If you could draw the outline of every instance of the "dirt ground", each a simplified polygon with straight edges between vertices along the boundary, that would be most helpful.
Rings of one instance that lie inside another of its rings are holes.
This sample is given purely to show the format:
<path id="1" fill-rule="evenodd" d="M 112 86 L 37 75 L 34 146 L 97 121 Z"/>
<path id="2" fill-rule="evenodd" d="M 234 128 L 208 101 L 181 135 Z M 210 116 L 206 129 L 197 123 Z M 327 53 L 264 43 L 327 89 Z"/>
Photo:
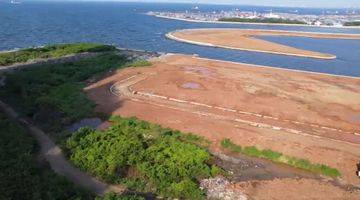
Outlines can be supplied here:
<path id="1" fill-rule="evenodd" d="M 360 39 L 360 34 L 322 34 L 318 33 L 296 32 L 282 31 L 260 30 L 234 29 L 189 29 L 185 30 L 181 30 L 172 32 L 168 34 L 168 38 L 190 43 L 201 45 L 212 46 L 250 51 L 254 51 L 261 52 L 295 56 L 307 57 L 323 59 L 332 59 L 337 57 L 330 54 L 311 51 L 304 50 L 256 38 L 256 36 L 281 36 L 304 37 L 320 38 L 341 39 Z"/>
<path id="2" fill-rule="evenodd" d="M 235 184 L 229 187 L 232 189 L 239 190 L 254 200 L 284 199 L 299 200 L 317 200 L 321 199 L 328 200 L 340 200 L 359 199 L 360 192 L 356 191 L 347 191 L 341 188 L 335 186 L 328 182 L 320 182 L 316 180 L 312 179 L 293 179 L 287 178 L 285 179 L 277 179 L 269 181 L 255 181 L 243 182 Z"/>
<path id="3" fill-rule="evenodd" d="M 110 74 L 105 78 L 89 86 L 85 90 L 90 98 L 97 103 L 97 111 L 109 114 L 120 115 L 126 117 L 132 116 L 168 127 L 186 132 L 191 132 L 205 137 L 212 141 L 215 149 L 222 138 L 230 138 L 234 143 L 244 146 L 254 145 L 261 149 L 268 148 L 292 156 L 307 159 L 314 163 L 325 164 L 338 169 L 342 175 L 339 181 L 345 184 L 360 186 L 360 180 L 356 175 L 356 165 L 360 160 L 360 79 L 301 72 L 211 60 L 182 55 L 168 55 L 152 61 L 153 65 L 149 67 L 129 68 Z M 316 180 L 302 180 L 303 185 L 297 189 L 290 189 L 299 185 L 299 180 L 283 179 L 264 182 L 260 182 L 262 187 L 256 189 L 255 199 L 262 199 L 266 193 L 275 189 L 282 190 L 283 194 L 273 194 L 275 199 L 285 199 L 290 192 L 297 194 L 304 192 L 304 197 L 315 198 L 317 193 L 332 190 L 333 185 L 317 187 Z M 335 187 L 344 193 L 344 197 L 352 198 L 351 194 L 343 189 Z M 331 197 L 331 193 L 325 193 L 320 195 Z M 312 191 L 301 191 L 313 186 Z M 246 186 L 246 191 L 254 191 Z"/>

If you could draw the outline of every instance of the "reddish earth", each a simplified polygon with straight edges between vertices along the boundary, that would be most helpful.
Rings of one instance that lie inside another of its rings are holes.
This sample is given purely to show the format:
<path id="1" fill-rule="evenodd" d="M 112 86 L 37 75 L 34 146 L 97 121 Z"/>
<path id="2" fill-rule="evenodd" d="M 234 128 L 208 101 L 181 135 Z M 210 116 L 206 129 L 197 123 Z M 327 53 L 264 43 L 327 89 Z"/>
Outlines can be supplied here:
<path id="1" fill-rule="evenodd" d="M 300 49 L 272 42 L 257 38 L 254 37 L 259 36 L 280 36 L 303 37 L 319 38 L 338 39 L 360 39 L 360 34 L 328 34 L 320 33 L 298 32 L 266 30 L 238 29 L 189 29 L 185 30 L 181 30 L 172 32 L 166 35 L 168 38 L 184 42 L 208 46 L 214 46 L 224 48 L 243 50 L 279 54 L 293 56 L 308 57 L 322 59 L 332 59 L 337 57 L 329 54 Z"/>
<path id="2" fill-rule="evenodd" d="M 328 182 L 320 182 L 316 180 L 312 179 L 276 179 L 269 181 L 257 181 L 243 182 L 232 185 L 230 188 L 242 191 L 242 192 L 250 197 L 254 200 L 282 199 L 301 200 L 315 199 L 317 200 L 321 199 L 326 200 L 359 199 L 360 192 L 356 191 L 347 191 L 339 187 L 335 186 Z"/>
<path id="3" fill-rule="evenodd" d="M 292 71 L 259 66 L 255 66 L 210 60 L 181 55 L 170 55 L 154 60 L 151 67 L 129 68 L 110 74 L 105 78 L 89 86 L 85 89 L 89 97 L 97 103 L 97 110 L 104 113 L 125 116 L 132 116 L 168 127 L 186 132 L 191 132 L 205 137 L 217 144 L 224 138 L 229 138 L 237 144 L 244 146 L 254 145 L 262 149 L 268 148 L 292 156 L 307 159 L 314 163 L 322 163 L 338 169 L 342 174 L 340 182 L 360 186 L 360 179 L 355 175 L 356 165 L 360 160 L 360 118 L 360 79 Z M 259 199 L 274 187 L 295 186 L 299 184 L 298 180 L 283 180 L 262 183 L 261 192 L 256 192 Z M 304 190 L 312 185 L 317 192 L 332 190 L 330 186 L 316 188 L 316 180 L 303 180 L 304 186 L 293 192 L 299 195 Z M 308 198 L 317 198 L 309 194 Z"/>

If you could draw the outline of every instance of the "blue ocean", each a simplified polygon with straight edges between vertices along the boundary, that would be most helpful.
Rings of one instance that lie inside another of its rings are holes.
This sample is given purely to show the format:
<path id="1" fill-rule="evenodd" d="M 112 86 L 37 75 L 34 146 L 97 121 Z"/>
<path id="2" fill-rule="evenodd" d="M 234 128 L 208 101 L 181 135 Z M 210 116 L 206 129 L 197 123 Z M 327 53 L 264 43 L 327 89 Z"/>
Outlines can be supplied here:
<path id="1" fill-rule="evenodd" d="M 321 60 L 317 59 L 293 57 L 278 55 L 204 47 L 172 41 L 165 38 L 165 34 L 178 29 L 199 28 L 241 28 L 285 30 L 319 32 L 350 33 L 360 34 L 360 29 L 325 28 L 269 25 L 246 25 L 224 24 L 196 23 L 164 19 L 146 15 L 147 11 L 181 11 L 190 10 L 195 5 L 187 4 L 131 3 L 108 2 L 25 2 L 16 5 L 0 1 L 0 50 L 4 50 L 56 43 L 81 42 L 93 42 L 113 44 L 119 47 L 152 51 L 191 54 L 197 54 L 202 57 L 270 66 L 340 75 L 360 77 L 360 40 L 320 39 L 285 37 L 263 37 L 267 40 L 308 50 L 312 50 L 336 55 L 338 59 L 330 60 Z M 227 10 L 237 8 L 241 10 L 258 11 L 258 12 L 270 10 L 277 12 L 288 12 L 291 8 L 279 8 L 244 6 L 199 5 L 200 11 Z M 308 14 L 320 14 L 325 10 L 319 9 L 299 9 L 299 13 Z"/>

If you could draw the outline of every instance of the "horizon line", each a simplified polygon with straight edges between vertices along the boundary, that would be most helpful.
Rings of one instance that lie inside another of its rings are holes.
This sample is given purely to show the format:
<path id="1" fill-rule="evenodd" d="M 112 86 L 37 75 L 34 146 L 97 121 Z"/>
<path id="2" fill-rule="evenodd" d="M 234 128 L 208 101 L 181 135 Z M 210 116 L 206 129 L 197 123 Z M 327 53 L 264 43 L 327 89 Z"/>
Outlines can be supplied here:
<path id="1" fill-rule="evenodd" d="M 247 6 L 262 7 L 283 8 L 297 8 L 318 9 L 360 9 L 360 6 L 350 6 L 346 7 L 330 6 L 292 6 L 278 5 L 274 6 L 268 5 L 246 4 L 236 3 L 223 3 L 211 2 L 205 3 L 183 2 L 179 1 L 171 2 L 167 2 L 156 0 L 151 1 L 139 0 L 130 1 L 126 0 L 27 0 L 22 2 L 106 2 L 137 3 L 145 3 L 152 4 L 150 3 L 167 4 L 179 4 L 200 5 L 214 5 L 235 6 Z M 10 0 L 6 1 L 7 0 L 3 1 L 0 0 L 0 2 L 10 2 Z"/>

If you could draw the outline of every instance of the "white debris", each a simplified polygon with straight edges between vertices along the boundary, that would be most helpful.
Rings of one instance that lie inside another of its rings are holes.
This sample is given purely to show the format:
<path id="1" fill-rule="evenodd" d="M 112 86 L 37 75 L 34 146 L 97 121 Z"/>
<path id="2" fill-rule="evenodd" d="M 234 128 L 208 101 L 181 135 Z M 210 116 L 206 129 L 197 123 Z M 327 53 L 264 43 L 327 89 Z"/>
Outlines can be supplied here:
<path id="1" fill-rule="evenodd" d="M 231 200 L 247 200 L 248 198 L 246 195 L 239 191 L 227 188 L 227 186 L 231 183 L 226 179 L 221 177 L 217 177 L 215 178 L 205 179 L 200 181 L 200 188 L 204 190 L 206 192 L 207 198 L 208 199 L 212 199 Z"/>

